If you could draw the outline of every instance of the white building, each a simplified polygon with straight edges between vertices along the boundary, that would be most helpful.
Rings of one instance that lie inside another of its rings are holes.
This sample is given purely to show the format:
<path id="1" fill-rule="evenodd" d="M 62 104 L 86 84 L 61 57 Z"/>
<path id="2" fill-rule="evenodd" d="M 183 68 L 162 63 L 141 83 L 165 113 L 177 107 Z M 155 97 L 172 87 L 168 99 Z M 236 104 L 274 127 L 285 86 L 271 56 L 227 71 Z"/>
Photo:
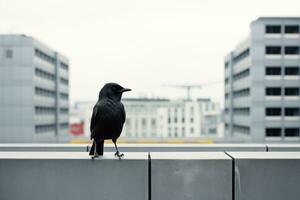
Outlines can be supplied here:
<path id="1" fill-rule="evenodd" d="M 122 99 L 122 101 L 126 110 L 126 122 L 123 130 L 122 137 L 131 138 L 137 137 L 140 138 L 180 138 L 203 137 L 223 137 L 223 126 L 221 120 L 221 110 L 219 104 L 211 101 L 210 99 L 199 99 L 194 101 L 159 99 L 136 98 Z M 76 103 L 78 109 L 82 110 L 81 115 L 85 117 L 85 135 L 89 136 L 90 132 L 89 131 L 90 120 L 94 103 L 82 102 Z"/>
<path id="2" fill-rule="evenodd" d="M 251 23 L 249 36 L 225 57 L 225 134 L 229 137 L 239 137 L 252 142 L 279 141 L 300 141 L 300 50 L 300 18 L 286 17 L 263 17 L 256 20 Z"/>
<path id="3" fill-rule="evenodd" d="M 68 140 L 69 112 L 69 63 L 68 58 L 48 47 L 34 38 L 23 35 L 0 35 L 0 142 L 56 142 Z"/>

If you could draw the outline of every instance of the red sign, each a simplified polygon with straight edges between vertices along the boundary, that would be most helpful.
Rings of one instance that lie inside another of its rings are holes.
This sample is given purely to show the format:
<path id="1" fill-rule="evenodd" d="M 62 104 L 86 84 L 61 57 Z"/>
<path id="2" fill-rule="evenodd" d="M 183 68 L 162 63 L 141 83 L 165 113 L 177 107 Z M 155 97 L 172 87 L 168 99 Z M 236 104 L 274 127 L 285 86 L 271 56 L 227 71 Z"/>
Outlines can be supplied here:
<path id="1" fill-rule="evenodd" d="M 83 135 L 84 133 L 84 123 L 74 123 L 70 125 L 70 134 L 75 135 Z"/>

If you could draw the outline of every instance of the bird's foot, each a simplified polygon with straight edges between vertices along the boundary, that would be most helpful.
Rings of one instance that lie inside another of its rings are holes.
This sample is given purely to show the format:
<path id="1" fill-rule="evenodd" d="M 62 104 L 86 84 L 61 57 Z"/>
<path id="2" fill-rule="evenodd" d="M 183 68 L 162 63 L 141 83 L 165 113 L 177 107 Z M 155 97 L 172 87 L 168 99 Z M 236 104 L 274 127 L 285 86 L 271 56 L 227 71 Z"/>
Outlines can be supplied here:
<path id="1" fill-rule="evenodd" d="M 95 155 L 94 155 L 91 157 L 93 161 L 95 158 L 99 158 L 99 155 L 97 154 Z"/>
<path id="2" fill-rule="evenodd" d="M 118 157 L 120 159 L 122 159 L 120 158 L 124 156 L 124 154 L 119 152 L 118 150 L 114 155 Z"/>

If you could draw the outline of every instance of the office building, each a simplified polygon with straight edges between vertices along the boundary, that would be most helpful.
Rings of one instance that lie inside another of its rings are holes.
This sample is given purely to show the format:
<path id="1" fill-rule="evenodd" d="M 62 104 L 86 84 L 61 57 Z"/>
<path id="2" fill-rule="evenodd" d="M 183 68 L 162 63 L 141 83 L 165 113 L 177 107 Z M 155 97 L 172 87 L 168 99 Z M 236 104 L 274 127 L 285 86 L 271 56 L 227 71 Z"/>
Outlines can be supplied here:
<path id="1" fill-rule="evenodd" d="M 125 138 L 190 138 L 204 137 L 209 138 L 223 137 L 223 125 L 221 119 L 221 110 L 219 104 L 211 101 L 210 99 L 200 99 L 191 101 L 183 100 L 155 99 L 141 98 L 124 98 L 122 101 L 126 110 L 126 121 L 123 128 L 122 137 Z M 89 126 L 94 103 L 82 102 L 77 102 L 75 108 L 79 120 L 80 122 L 80 116 L 85 116 L 84 124 L 85 136 L 89 137 L 90 133 Z"/>
<path id="2" fill-rule="evenodd" d="M 300 57 L 299 53 L 300 41 L 299 27 L 300 25 L 300 18 L 263 17 L 256 20 L 251 23 L 249 36 L 243 41 L 231 52 L 225 57 L 225 135 L 229 137 L 239 137 L 251 142 L 280 141 L 299 141 L 300 137 L 299 135 L 300 121 L 299 113 L 300 105 L 299 91 L 300 85 Z"/>
<path id="3" fill-rule="evenodd" d="M 0 142 L 59 142 L 68 140 L 69 114 L 69 62 L 67 58 L 61 54 L 51 49 L 44 44 L 33 38 L 23 35 L 10 35 L 0 35 L 0 129 Z"/>

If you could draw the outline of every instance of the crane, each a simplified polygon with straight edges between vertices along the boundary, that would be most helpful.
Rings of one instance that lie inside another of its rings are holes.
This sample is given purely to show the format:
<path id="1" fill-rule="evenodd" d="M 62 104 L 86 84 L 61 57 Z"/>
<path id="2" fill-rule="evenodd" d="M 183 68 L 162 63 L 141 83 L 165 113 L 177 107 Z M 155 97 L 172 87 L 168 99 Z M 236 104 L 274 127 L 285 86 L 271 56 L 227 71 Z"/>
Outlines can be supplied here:
<path id="1" fill-rule="evenodd" d="M 216 84 L 223 82 L 224 81 L 214 81 L 216 82 L 212 82 L 201 84 L 164 84 L 161 86 L 168 87 L 178 88 L 181 89 L 185 89 L 187 93 L 187 97 L 186 95 L 187 100 L 191 100 L 191 89 L 202 89 L 204 87 Z"/>

